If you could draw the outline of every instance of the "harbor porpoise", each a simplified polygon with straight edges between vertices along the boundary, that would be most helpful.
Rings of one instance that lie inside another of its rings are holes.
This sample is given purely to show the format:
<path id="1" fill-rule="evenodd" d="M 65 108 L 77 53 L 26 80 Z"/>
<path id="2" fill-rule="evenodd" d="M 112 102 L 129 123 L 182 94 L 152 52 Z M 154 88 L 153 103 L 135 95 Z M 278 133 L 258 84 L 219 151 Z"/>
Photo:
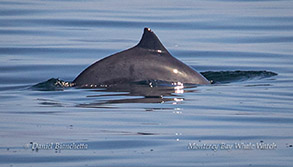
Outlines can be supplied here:
<path id="1" fill-rule="evenodd" d="M 187 65 L 172 56 L 162 44 L 154 32 L 152 32 L 150 28 L 144 28 L 144 33 L 139 43 L 135 46 L 131 48 L 109 56 L 98 61 L 91 65 L 78 75 L 73 82 L 76 86 L 83 87 L 89 87 L 103 85 L 107 85 L 147 81 L 164 81 L 174 83 L 178 83 L 199 84 L 203 85 L 210 84 L 210 82 L 200 74 Z"/>

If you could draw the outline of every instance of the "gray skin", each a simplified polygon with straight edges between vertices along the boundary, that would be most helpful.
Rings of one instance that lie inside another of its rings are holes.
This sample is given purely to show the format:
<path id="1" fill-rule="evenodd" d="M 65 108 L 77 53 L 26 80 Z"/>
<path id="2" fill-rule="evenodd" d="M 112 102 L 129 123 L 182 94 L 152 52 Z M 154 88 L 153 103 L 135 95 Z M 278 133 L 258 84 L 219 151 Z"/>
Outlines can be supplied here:
<path id="1" fill-rule="evenodd" d="M 192 84 L 198 84 L 203 85 L 210 84 L 210 82 L 200 74 L 188 66 L 171 55 L 163 45 L 158 38 L 149 28 L 145 28 L 144 33 L 139 43 L 135 46 L 131 48 L 104 58 L 96 62 L 80 73 L 78 77 L 73 82 L 76 86 L 83 87 L 88 87 L 94 85 L 98 86 L 103 85 L 119 84 L 143 81 L 154 80 L 173 82 L 178 82 Z"/>

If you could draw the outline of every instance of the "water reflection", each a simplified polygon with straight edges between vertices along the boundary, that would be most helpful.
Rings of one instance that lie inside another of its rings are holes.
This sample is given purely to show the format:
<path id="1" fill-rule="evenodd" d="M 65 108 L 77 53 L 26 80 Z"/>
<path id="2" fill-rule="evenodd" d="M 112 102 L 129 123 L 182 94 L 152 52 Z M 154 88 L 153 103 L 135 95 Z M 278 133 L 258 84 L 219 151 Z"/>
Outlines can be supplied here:
<path id="1" fill-rule="evenodd" d="M 197 91 L 193 89 L 186 90 L 186 88 L 195 88 L 195 85 L 190 85 L 186 86 L 179 82 L 178 83 L 174 83 L 166 85 L 157 85 L 153 83 L 143 84 L 131 84 L 115 85 L 103 88 L 104 89 L 92 89 L 91 92 L 97 92 L 97 95 L 90 95 L 86 97 L 91 99 L 96 98 L 95 102 L 78 104 L 77 107 L 90 108 L 99 108 L 106 104 L 132 103 L 162 103 L 171 102 L 171 104 L 176 104 L 184 101 L 183 93 L 193 92 Z"/>

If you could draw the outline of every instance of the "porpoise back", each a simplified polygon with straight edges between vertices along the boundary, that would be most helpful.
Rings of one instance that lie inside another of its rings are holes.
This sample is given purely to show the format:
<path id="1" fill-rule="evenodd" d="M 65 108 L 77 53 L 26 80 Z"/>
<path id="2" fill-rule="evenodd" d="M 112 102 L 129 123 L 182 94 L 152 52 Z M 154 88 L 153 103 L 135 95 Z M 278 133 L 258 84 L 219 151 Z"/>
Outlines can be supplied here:
<path id="1" fill-rule="evenodd" d="M 118 84 L 154 80 L 172 82 L 178 82 L 192 84 L 202 84 L 200 85 L 210 84 L 210 82 L 200 74 L 187 65 L 172 56 L 162 44 L 158 38 L 149 28 L 145 28 L 143 35 L 139 43 L 135 46 L 131 48 L 109 56 L 98 61 L 91 65 L 78 75 L 73 82 L 76 86 L 83 87 L 105 85 Z"/>

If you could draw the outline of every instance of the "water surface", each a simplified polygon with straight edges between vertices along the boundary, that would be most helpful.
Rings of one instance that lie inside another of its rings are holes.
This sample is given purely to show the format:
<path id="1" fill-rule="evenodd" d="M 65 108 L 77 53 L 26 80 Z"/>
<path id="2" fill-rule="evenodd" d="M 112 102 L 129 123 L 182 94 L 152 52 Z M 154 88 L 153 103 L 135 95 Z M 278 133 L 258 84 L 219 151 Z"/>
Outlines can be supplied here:
<path id="1" fill-rule="evenodd" d="M 0 166 L 160 166 L 291 166 L 293 149 L 293 115 L 292 111 L 293 92 L 293 54 L 293 1 L 261 0 L 243 1 L 218 0 L 150 1 L 96 1 L 92 0 L 74 1 L 2 0 L 0 6 Z M 109 89 L 101 88 L 91 89 L 63 88 L 52 91 L 46 91 L 31 89 L 33 85 L 55 78 L 65 81 L 71 81 L 87 66 L 104 57 L 133 46 L 139 41 L 144 27 L 149 27 L 154 31 L 171 54 L 217 82 L 209 86 L 196 86 L 180 88 L 168 87 L 152 87 L 141 86 L 137 88 Z M 70 145 L 85 144 L 87 148 L 79 149 L 53 149 L 49 148 L 31 149 L 35 143 L 45 146 L 58 143 Z M 269 144 L 272 148 L 260 149 L 252 145 Z M 221 146 L 216 151 L 206 145 Z M 247 147 L 236 148 L 234 144 L 243 144 Z M 266 72 L 273 72 L 279 75 L 266 75 Z M 233 149 L 228 149 L 230 145 L 234 145 Z"/>

